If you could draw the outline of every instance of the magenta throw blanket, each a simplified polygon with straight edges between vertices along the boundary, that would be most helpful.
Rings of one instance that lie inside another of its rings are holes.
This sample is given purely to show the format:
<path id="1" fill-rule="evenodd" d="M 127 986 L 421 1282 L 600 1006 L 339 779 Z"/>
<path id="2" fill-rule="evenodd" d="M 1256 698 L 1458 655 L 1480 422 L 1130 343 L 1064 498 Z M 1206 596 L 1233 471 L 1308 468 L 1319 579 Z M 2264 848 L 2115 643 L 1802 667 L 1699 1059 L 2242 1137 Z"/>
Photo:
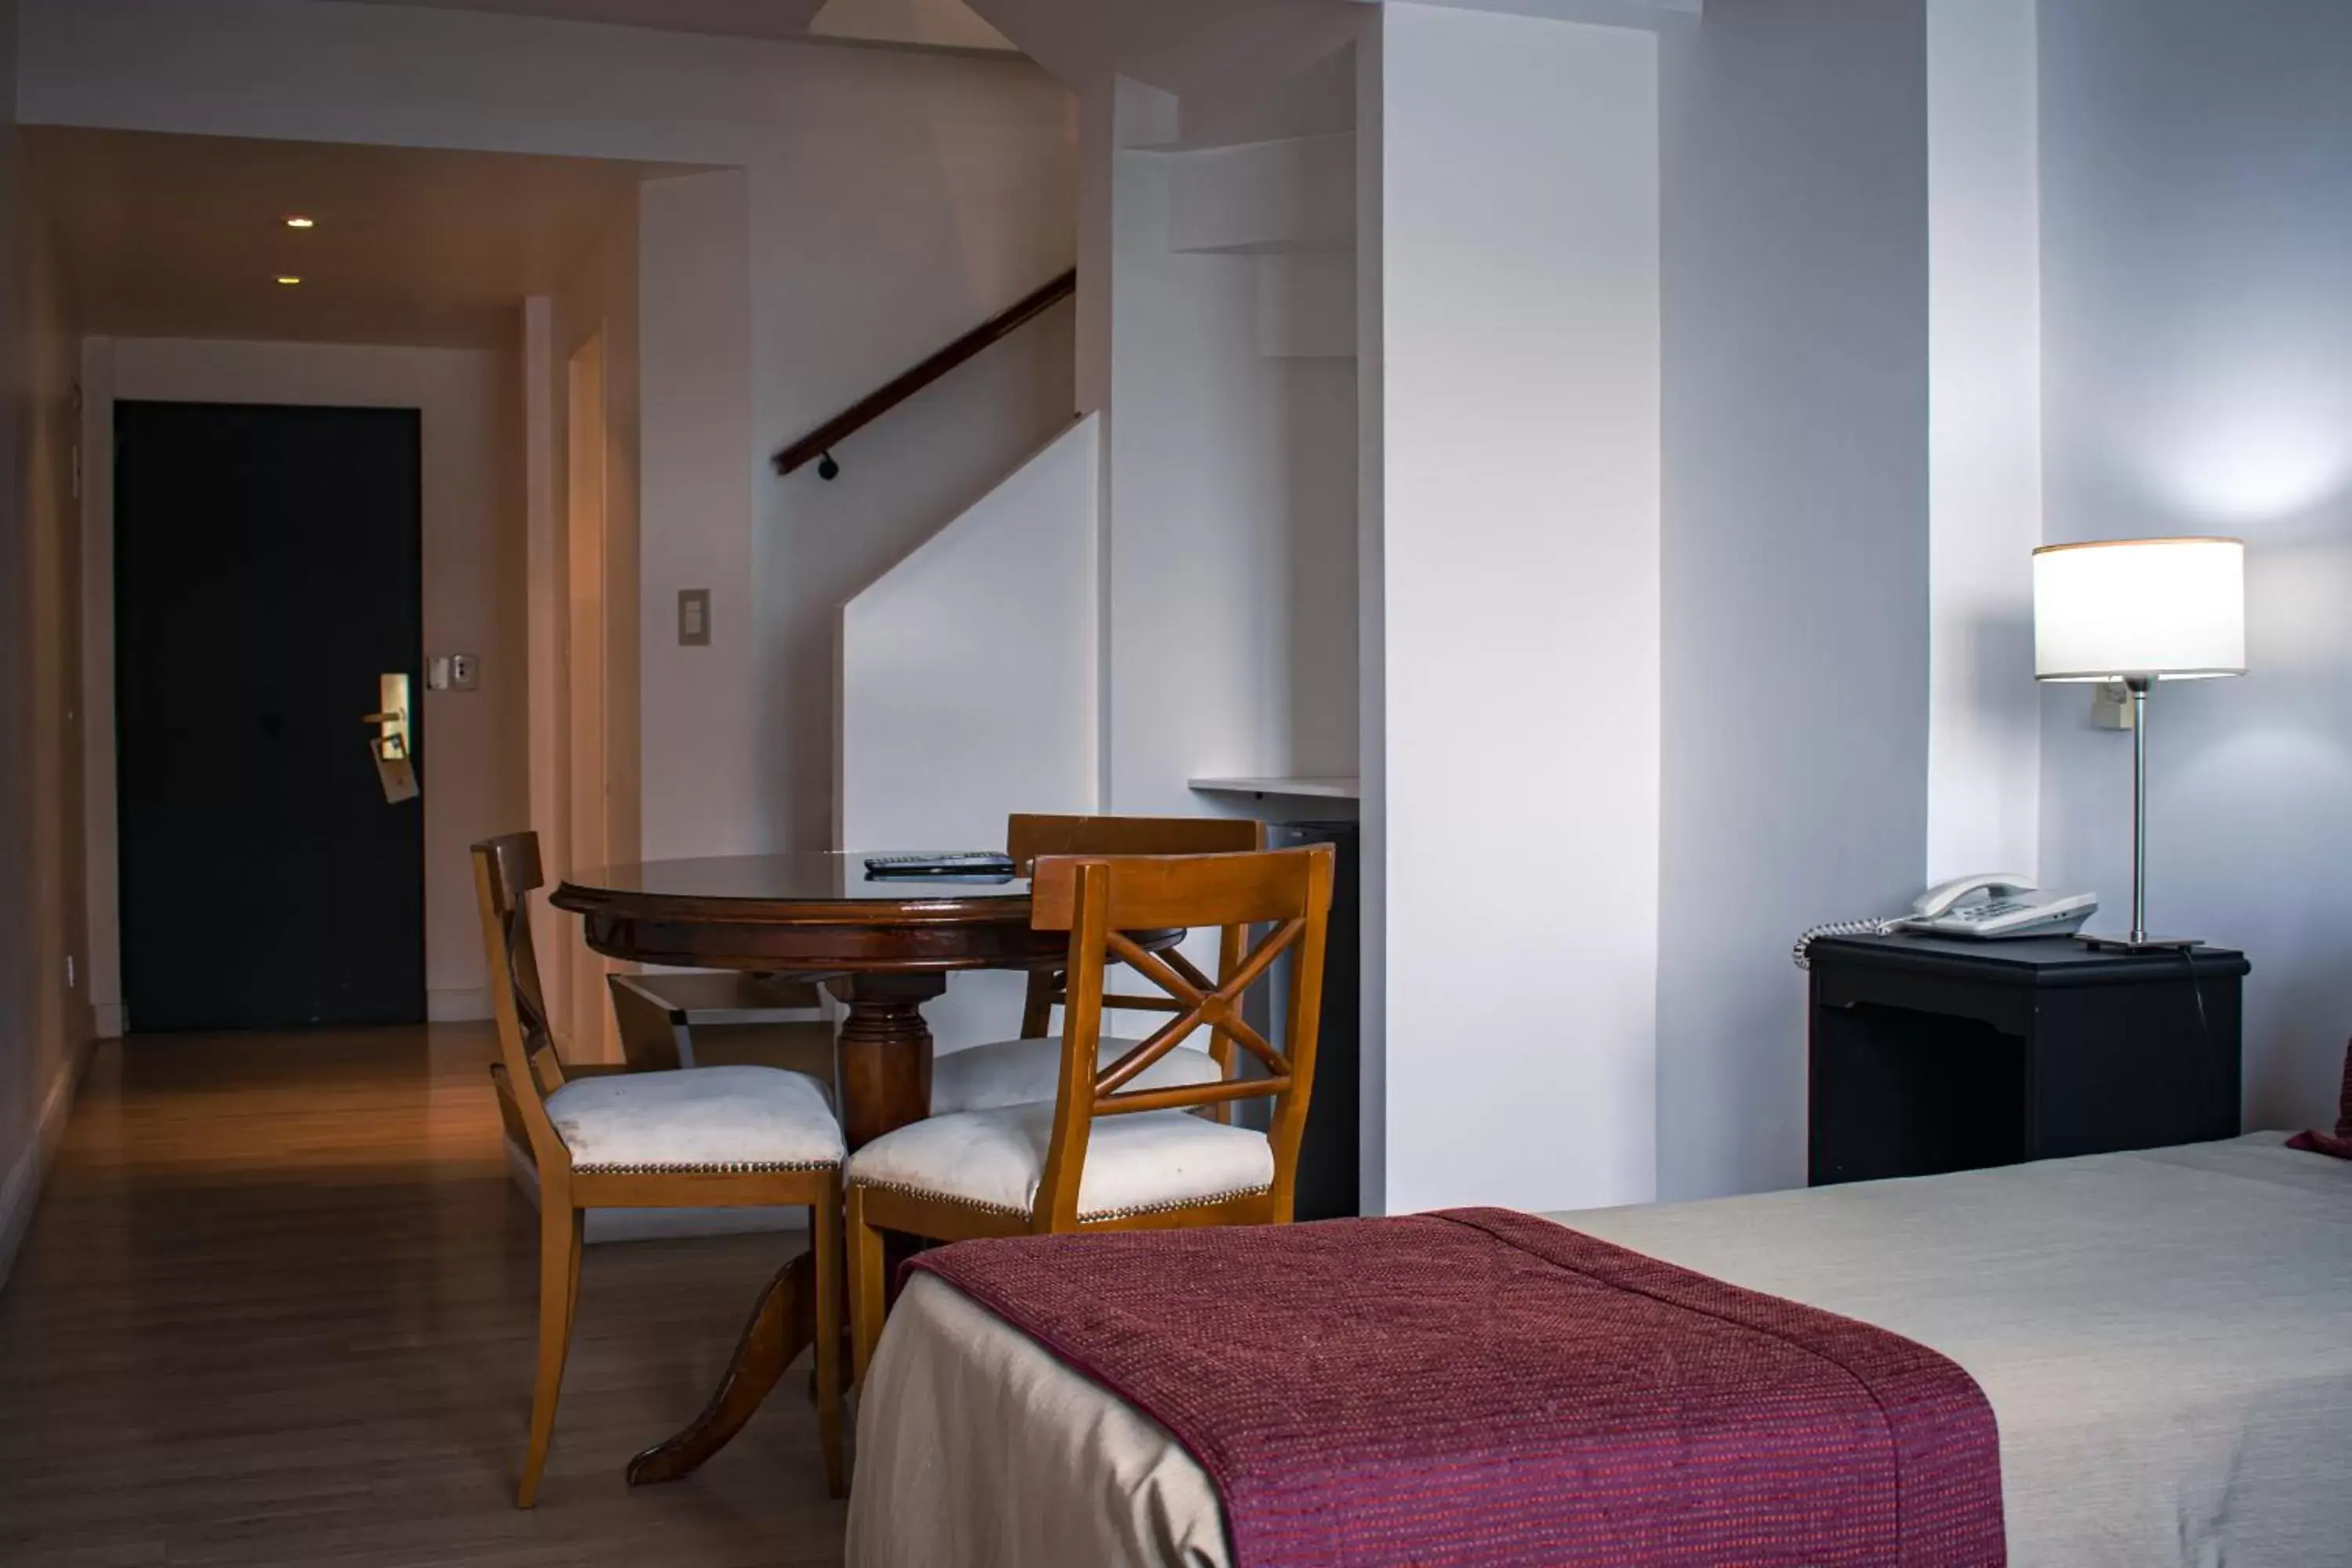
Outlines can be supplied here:
<path id="1" fill-rule="evenodd" d="M 2287 1148 L 2324 1153 L 2337 1159 L 2352 1160 L 2352 1046 L 2347 1046 L 2346 1063 L 2337 1122 L 2333 1135 L 2315 1131 L 2304 1132 L 2289 1140 Z"/>
<path id="2" fill-rule="evenodd" d="M 943 1279 L 1169 1429 L 1218 1486 L 1236 1566 L 1504 1564 L 1975 1568 L 2005 1562 L 1997 1427 L 1984 1395 L 1958 1364 L 1919 1344 L 1867 1324 L 1734 1287 L 1516 1212 L 1470 1211 L 1297 1226 L 1042 1237 L 967 1242 L 919 1256 L 908 1266 Z"/>

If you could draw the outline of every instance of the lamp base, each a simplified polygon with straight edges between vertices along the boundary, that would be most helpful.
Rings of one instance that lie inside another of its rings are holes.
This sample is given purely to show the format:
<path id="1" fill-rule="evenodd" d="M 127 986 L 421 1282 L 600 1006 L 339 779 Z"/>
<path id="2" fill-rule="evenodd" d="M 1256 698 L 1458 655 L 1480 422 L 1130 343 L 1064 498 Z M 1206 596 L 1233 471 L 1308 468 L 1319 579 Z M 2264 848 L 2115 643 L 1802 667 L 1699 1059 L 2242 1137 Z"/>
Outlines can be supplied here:
<path id="1" fill-rule="evenodd" d="M 2152 937 L 2107 936 L 2084 933 L 2078 935 L 2076 940 L 2094 951 L 2124 952 L 2185 952 L 2205 944 L 2202 939 Z"/>

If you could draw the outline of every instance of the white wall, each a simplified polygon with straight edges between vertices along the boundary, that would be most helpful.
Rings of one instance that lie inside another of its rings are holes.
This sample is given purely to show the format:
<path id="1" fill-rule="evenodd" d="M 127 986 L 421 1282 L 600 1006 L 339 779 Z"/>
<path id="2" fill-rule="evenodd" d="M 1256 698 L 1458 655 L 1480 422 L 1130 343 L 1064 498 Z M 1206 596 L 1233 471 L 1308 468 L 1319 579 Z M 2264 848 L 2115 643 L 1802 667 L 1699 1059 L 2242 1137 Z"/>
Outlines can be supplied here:
<path id="1" fill-rule="evenodd" d="M 780 480 L 764 467 L 767 457 L 1069 268 L 1075 254 L 1075 103 L 1030 62 L 786 47 L 769 68 L 776 93 L 799 95 L 803 105 L 751 163 L 754 437 L 759 467 L 753 544 L 761 614 L 761 743 L 756 756 L 762 845 L 823 847 L 834 825 L 833 633 L 835 611 L 1068 426 L 1076 412 L 1070 309 L 1056 308 L 836 449 L 844 476 L 827 484 L 812 466 Z"/>
<path id="2" fill-rule="evenodd" d="M 1385 225 L 1383 89 L 1387 42 L 1381 26 L 1367 25 L 1356 43 L 1353 120 L 1357 136 L 1355 285 L 1358 351 L 1357 579 L 1360 865 L 1359 1193 L 1361 1214 L 1385 1213 L 1388 1204 L 1386 1030 L 1388 929 L 1385 484 L 1386 463 L 1383 247 L 1379 241 Z"/>
<path id="3" fill-rule="evenodd" d="M 1703 25 L 1664 38 L 1665 328 L 1664 776 L 1658 1074 L 1660 1195 L 1675 1199 L 1801 1184 L 1805 1174 L 1806 1027 L 1803 979 L 1789 963 L 1789 943 L 1810 924 L 1904 909 L 1919 889 L 1927 828 L 1928 594 L 1928 205 L 1926 40 L 1922 0 L 1751 0 L 1710 7 Z"/>
<path id="4" fill-rule="evenodd" d="M 810 471 L 782 483 L 758 469 L 765 456 L 1068 266 L 1072 252 L 1071 100 L 1026 61 L 711 37 L 431 8 L 281 0 L 33 0 L 26 7 L 25 118 L 47 123 L 606 157 L 741 169 L 749 363 L 722 353 L 688 395 L 704 412 L 749 385 L 744 448 L 725 473 L 704 468 L 700 429 L 649 412 L 646 513 L 653 538 L 684 549 L 678 572 L 740 560 L 749 534 L 757 636 L 721 620 L 713 649 L 677 650 L 667 605 L 643 639 L 643 707 L 692 717 L 664 735 L 664 755 L 710 758 L 695 774 L 648 756 L 647 842 L 717 844 L 738 849 L 823 842 L 832 820 L 830 622 L 834 607 L 983 490 L 1070 417 L 1070 357 L 1025 336 L 940 385 L 841 455 L 852 473 L 827 488 Z M 752 516 L 700 509 L 700 477 L 665 498 L 659 475 L 707 474 L 712 485 L 749 484 Z M 743 743 L 744 692 L 756 693 L 755 744 Z M 700 247 L 678 237 L 673 254 L 688 268 Z M 648 553 L 645 594 L 670 563 Z"/>
<path id="5" fill-rule="evenodd" d="M 1075 425 L 889 573 L 840 609 L 840 842 L 845 848 L 1001 848 L 1008 816 L 1017 812 L 1086 814 L 1097 808 L 1097 540 L 1103 421 L 1096 415 Z M 955 975 L 948 996 L 926 1009 L 939 1048 L 951 1049 L 1016 1033 L 1024 983 L 1019 974 Z"/>
<path id="6" fill-rule="evenodd" d="M 1108 573 L 1107 784 L 1109 808 L 1134 815 L 1192 815 L 1206 808 L 1186 784 L 1191 777 L 1350 774 L 1356 752 L 1355 502 L 1356 384 L 1353 354 L 1279 358 L 1265 352 L 1259 327 L 1269 266 L 1288 265 L 1303 227 L 1330 244 L 1330 223 L 1353 212 L 1353 157 L 1271 157 L 1295 142 L 1253 148 L 1288 178 L 1272 181 L 1227 149 L 1168 153 L 1125 145 L 1114 153 L 1111 203 L 1111 406 Z M 1165 142 L 1176 129 L 1175 100 L 1123 81 L 1122 143 Z"/>
<path id="7" fill-rule="evenodd" d="M 515 356 L 470 351 L 174 340 L 91 340 L 84 354 L 89 514 L 84 540 L 84 622 L 91 647 L 112 647 L 111 406 L 115 399 L 415 408 L 421 413 L 424 634 L 426 658 L 469 652 L 480 659 L 479 690 L 420 691 L 424 751 L 432 764 L 425 798 L 426 980 L 430 1015 L 436 1019 L 487 1018 L 489 1003 L 467 846 L 527 820 L 527 661 L 520 365 Z M 83 696 L 89 720 L 93 1001 L 120 1024 L 119 931 L 112 917 L 117 873 L 111 659 L 92 660 Z"/>
<path id="8" fill-rule="evenodd" d="M 835 450 L 844 474 L 829 484 L 811 466 L 780 480 L 764 473 L 759 483 L 763 510 L 752 542 L 761 613 L 760 779 L 776 785 L 765 805 L 771 843 L 803 847 L 828 846 L 835 817 L 833 710 L 835 611 L 927 540 L 941 524 L 980 500 L 1028 455 L 1068 426 L 1072 418 L 1072 309 L 1058 306 Z M 937 327 L 935 340 L 908 349 L 875 384 L 982 321 L 993 308 L 972 305 L 970 321 Z M 839 409 L 829 407 L 778 427 L 797 435 Z M 901 242 L 877 238 L 877 249 Z"/>
<path id="9" fill-rule="evenodd" d="M 32 184 L 14 125 L 15 6 L 0 0 L 0 1282 L 5 1282 L 63 1129 L 89 1026 L 81 927 L 80 721 L 78 710 L 78 522 L 71 497 L 73 356 L 71 303 L 55 263 L 46 211 Z M 68 961 L 76 963 L 79 984 L 68 983 Z"/>
<path id="10" fill-rule="evenodd" d="M 2247 950 L 2246 1117 L 2252 1127 L 2324 1125 L 2330 1118 L 2352 1012 L 2352 11 L 2336 0 L 2071 0 L 2044 8 L 2042 36 L 2049 537 L 2054 541 L 2180 533 L 2232 533 L 2248 541 L 2249 677 L 2159 689 L 2150 726 L 2150 926 Z M 2095 888 L 2116 910 L 2128 898 L 2129 736 L 2087 729 L 2085 694 L 2061 687 L 2043 698 L 2042 870 L 2052 884 Z"/>
<path id="11" fill-rule="evenodd" d="M 1658 949 L 1660 558 L 1658 46 L 1652 35 L 1469 12 L 1391 5 L 1381 11 L 1378 164 L 1381 598 L 1384 610 L 1378 800 L 1385 832 L 1385 1208 L 1484 1202 L 1542 1208 L 1643 1201 L 1653 1194 Z"/>
<path id="12" fill-rule="evenodd" d="M 808 23 L 811 36 L 934 47 L 1009 52 L 1013 46 L 960 0 L 826 0 Z"/>
<path id="13" fill-rule="evenodd" d="M 0 561 L 7 563 L 11 595 L 5 626 L 0 631 L 0 952 L 7 955 L 0 963 L 0 1281 L 4 1279 L 31 1211 L 45 1163 L 38 1131 L 47 1090 L 41 1081 L 47 1054 L 40 1038 L 33 976 L 24 958 L 40 918 L 29 883 L 32 748 L 27 719 L 29 639 L 24 628 L 25 594 L 20 567 L 28 536 L 23 458 L 31 398 L 23 247 L 16 240 L 26 230 L 25 161 L 16 131 L 16 0 L 0 0 L 0 228 L 11 242 L 0 245 Z"/>
<path id="14" fill-rule="evenodd" d="M 840 609 L 841 843 L 847 847 L 1001 847 L 1007 816 L 1015 812 L 1085 813 L 1096 807 L 1097 711 L 1096 561 L 1102 419 L 1088 416 L 1034 456 L 996 489 Z"/>
<path id="15" fill-rule="evenodd" d="M 756 452 L 752 427 L 751 280 L 745 174 L 731 171 L 646 183 L 639 201 L 639 640 L 642 853 L 646 859 L 722 854 L 740 849 L 745 826 L 764 816 L 757 760 L 762 704 L 754 548 Z M 709 647 L 683 647 L 677 637 L 677 595 L 693 587 L 710 594 Z"/>
<path id="16" fill-rule="evenodd" d="M 1930 275 L 1930 706 L 1927 884 L 1993 869 L 2034 873 L 2039 860 L 2040 700 L 2032 679 L 2031 551 L 2042 542 L 2042 362 L 2038 0 L 1929 0 L 1927 7 Z"/>

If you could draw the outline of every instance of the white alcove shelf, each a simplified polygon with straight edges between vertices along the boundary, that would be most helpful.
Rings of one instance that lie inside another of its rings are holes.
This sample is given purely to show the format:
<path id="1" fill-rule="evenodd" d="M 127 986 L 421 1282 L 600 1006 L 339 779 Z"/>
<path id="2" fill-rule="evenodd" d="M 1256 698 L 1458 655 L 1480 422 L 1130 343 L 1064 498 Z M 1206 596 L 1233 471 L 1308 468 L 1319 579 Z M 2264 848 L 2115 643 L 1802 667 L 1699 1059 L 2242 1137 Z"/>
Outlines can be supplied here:
<path id="1" fill-rule="evenodd" d="M 1198 792 L 1223 795 L 1276 795 L 1304 798 L 1326 798 L 1353 800 L 1360 798 L 1360 781 L 1353 777 L 1327 776 L 1323 777 L 1264 777 L 1192 778 L 1188 786 Z"/>

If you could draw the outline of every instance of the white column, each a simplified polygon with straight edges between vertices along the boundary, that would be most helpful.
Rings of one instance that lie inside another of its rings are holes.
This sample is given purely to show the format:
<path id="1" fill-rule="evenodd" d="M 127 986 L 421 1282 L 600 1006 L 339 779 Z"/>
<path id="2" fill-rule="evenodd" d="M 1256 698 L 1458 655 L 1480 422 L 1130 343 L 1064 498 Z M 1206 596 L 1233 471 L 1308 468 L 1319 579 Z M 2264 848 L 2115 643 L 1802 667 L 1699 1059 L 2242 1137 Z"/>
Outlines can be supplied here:
<path id="1" fill-rule="evenodd" d="M 2037 0 L 1928 0 L 1928 50 L 1931 418 L 1930 671 L 1928 829 L 1924 881 L 1994 869 L 2035 873 L 2039 856 L 2040 699 L 2032 679 L 2031 552 L 2042 539 L 2041 284 Z"/>
<path id="2" fill-rule="evenodd" d="M 539 834 L 549 872 L 568 870 L 569 818 L 565 809 L 569 759 L 565 746 L 567 562 L 558 505 L 555 378 L 563 373 L 554 348 L 554 308 L 551 297 L 533 294 L 521 302 L 521 351 L 527 679 L 529 826 Z M 569 959 L 574 944 L 564 940 L 559 914 L 541 900 L 531 906 L 534 940 L 543 965 L 556 976 L 546 991 L 551 1025 L 559 1038 L 570 1037 L 572 993 Z"/>
<path id="3" fill-rule="evenodd" d="M 1385 6 L 1367 134 L 1377 248 L 1364 385 L 1380 431 L 1363 496 L 1381 638 L 1367 640 L 1368 811 L 1383 841 L 1377 912 L 1385 1043 L 1377 1068 L 1385 1132 L 1380 1205 L 1391 1212 L 1480 1202 L 1543 1209 L 1643 1201 L 1654 1193 L 1660 798 L 1660 216 L 1657 38 L 1649 33 L 1415 5 Z"/>

